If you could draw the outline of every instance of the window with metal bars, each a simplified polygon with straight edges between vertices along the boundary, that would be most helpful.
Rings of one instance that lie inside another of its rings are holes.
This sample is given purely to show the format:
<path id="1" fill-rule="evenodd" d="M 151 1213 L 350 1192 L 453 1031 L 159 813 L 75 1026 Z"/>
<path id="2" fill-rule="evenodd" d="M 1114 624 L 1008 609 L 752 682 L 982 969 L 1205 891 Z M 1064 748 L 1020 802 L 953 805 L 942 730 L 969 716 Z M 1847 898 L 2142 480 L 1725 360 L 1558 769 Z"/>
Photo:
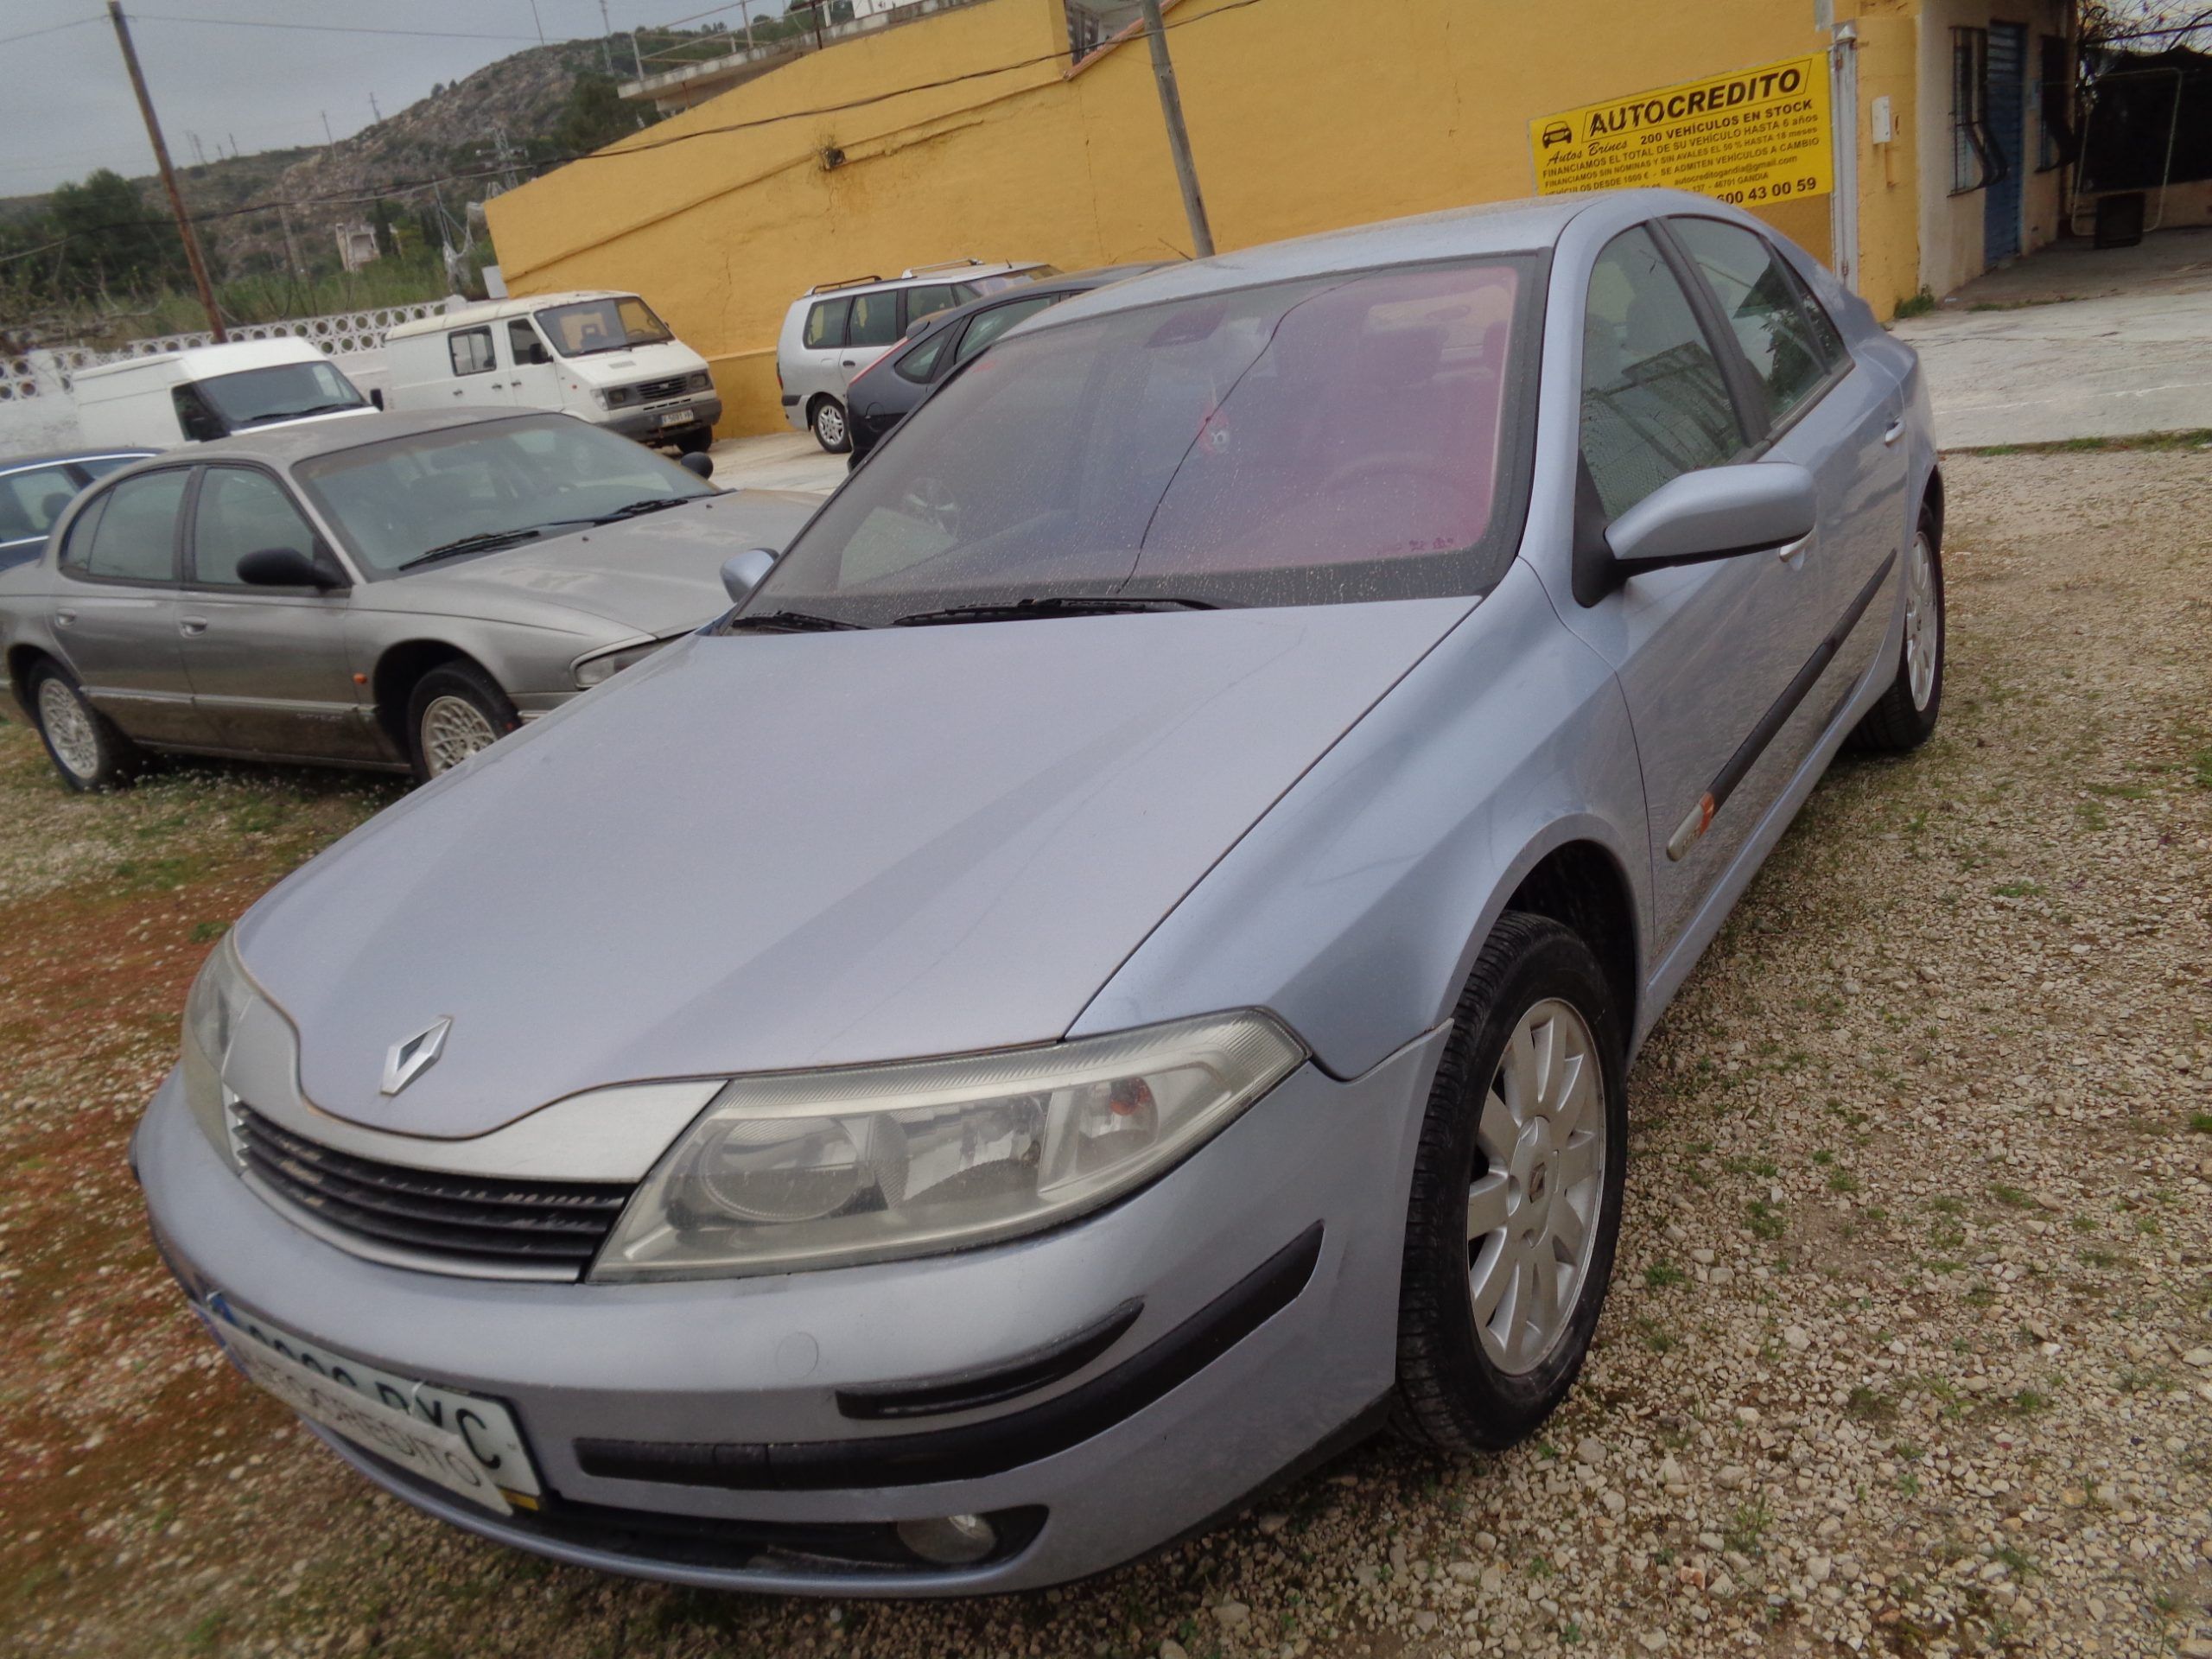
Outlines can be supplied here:
<path id="1" fill-rule="evenodd" d="M 1951 194 L 1977 191 L 1993 181 L 1995 174 L 1985 131 L 1987 89 L 1987 29 L 1954 26 L 1951 124 L 1953 170 Z"/>

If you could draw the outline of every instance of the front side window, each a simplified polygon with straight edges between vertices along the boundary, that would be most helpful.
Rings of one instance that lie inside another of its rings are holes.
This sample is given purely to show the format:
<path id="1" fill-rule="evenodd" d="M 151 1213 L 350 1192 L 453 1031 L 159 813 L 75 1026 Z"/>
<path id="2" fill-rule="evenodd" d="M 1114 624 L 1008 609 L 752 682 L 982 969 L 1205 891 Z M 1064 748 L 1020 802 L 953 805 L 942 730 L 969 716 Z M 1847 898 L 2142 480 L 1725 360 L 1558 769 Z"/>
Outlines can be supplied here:
<path id="1" fill-rule="evenodd" d="M 1648 231 L 1639 227 L 1615 238 L 1603 251 L 1592 271 L 1584 320 L 1581 426 L 1582 454 L 1609 520 L 1680 474 L 1726 463 L 1744 448 L 1742 434 L 1722 371 L 1685 294 Z"/>
<path id="2" fill-rule="evenodd" d="M 456 332 L 448 336 L 452 372 L 457 378 L 490 372 L 495 365 L 491 331 L 487 326 Z"/>
<path id="3" fill-rule="evenodd" d="M 389 576 L 422 559 L 472 555 L 655 511 L 715 493 L 713 487 L 654 451 L 607 430 L 562 416 L 534 416 L 416 434 L 315 458 L 294 467 L 295 480 L 368 578 Z"/>
<path id="4" fill-rule="evenodd" d="M 855 296 L 851 302 L 851 315 L 845 344 L 851 346 L 889 345 L 899 338 L 896 290 L 884 290 Z"/>
<path id="5" fill-rule="evenodd" d="M 852 303 L 849 297 L 817 302 L 809 312 L 802 341 L 808 349 L 837 349 L 844 344 L 848 321 Z"/>
<path id="6" fill-rule="evenodd" d="M 551 355 L 530 321 L 525 318 L 511 319 L 507 325 L 510 357 L 516 366 L 531 365 L 550 362 Z"/>
<path id="7" fill-rule="evenodd" d="M 900 377 L 916 384 L 927 384 L 933 379 L 938 368 L 946 359 L 946 347 L 960 331 L 956 327 L 941 329 L 929 340 L 903 353 L 893 366 Z"/>
<path id="8" fill-rule="evenodd" d="M 313 531 L 282 486 L 265 474 L 242 467 L 213 467 L 204 474 L 195 510 L 192 543 L 192 578 L 200 584 L 242 586 L 237 566 L 246 553 L 286 548 L 313 558 L 315 541 Z"/>
<path id="9" fill-rule="evenodd" d="M 79 491 L 75 480 L 65 467 L 57 465 L 24 470 L 0 476 L 0 544 L 42 539 Z"/>
<path id="10" fill-rule="evenodd" d="M 1703 217 L 1669 219 L 1669 226 L 1712 291 L 1745 358 L 1764 390 L 1770 425 L 1783 423 L 1815 396 L 1827 380 L 1832 361 L 1815 334 L 1796 287 L 1780 257 L 1763 237 L 1739 226 Z"/>
<path id="11" fill-rule="evenodd" d="M 1487 591 L 1510 558 L 1525 501 L 1539 284 L 1526 256 L 1306 279 L 1135 308 L 1009 338 L 937 392 L 823 509 L 762 584 L 748 610 L 801 609 L 872 626 L 941 608 L 1057 596 L 1177 598 L 1212 605 L 1299 605 Z"/>
<path id="12" fill-rule="evenodd" d="M 915 287 L 907 291 L 907 321 L 910 327 L 916 321 L 933 315 L 963 302 L 958 289 L 950 283 L 934 283 Z"/>
<path id="13" fill-rule="evenodd" d="M 1057 296 L 1007 302 L 970 320 L 957 349 L 956 361 L 964 363 L 979 354 L 994 341 L 1023 321 L 1046 309 L 1057 302 Z"/>
<path id="14" fill-rule="evenodd" d="M 675 337 L 664 322 L 638 296 L 629 296 L 578 302 L 544 309 L 534 315 L 556 351 L 566 358 L 666 343 Z"/>
<path id="15" fill-rule="evenodd" d="M 118 483 L 108 493 L 83 556 L 81 569 L 89 575 L 112 580 L 165 584 L 174 581 L 175 528 L 188 474 L 183 469 L 175 469 L 142 475 Z M 79 537 L 72 536 L 73 563 Z"/>

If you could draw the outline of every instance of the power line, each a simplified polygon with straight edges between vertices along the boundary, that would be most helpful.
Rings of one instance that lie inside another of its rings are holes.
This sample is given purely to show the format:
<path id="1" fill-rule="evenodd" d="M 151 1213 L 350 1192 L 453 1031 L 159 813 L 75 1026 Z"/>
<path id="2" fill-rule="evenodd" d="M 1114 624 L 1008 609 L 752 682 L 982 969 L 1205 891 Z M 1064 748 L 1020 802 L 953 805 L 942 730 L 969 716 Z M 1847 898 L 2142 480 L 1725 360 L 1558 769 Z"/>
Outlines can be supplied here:
<path id="1" fill-rule="evenodd" d="M 182 16 L 141 12 L 134 14 L 134 20 L 238 28 L 254 28 L 310 32 L 337 33 L 417 38 L 491 41 L 532 43 L 533 37 L 515 35 L 473 32 L 431 31 L 363 26 L 332 25 L 257 19 Z"/>
<path id="2" fill-rule="evenodd" d="M 94 16 L 0 37 L 0 45 L 6 45 L 29 39 L 105 21 L 105 16 Z"/>

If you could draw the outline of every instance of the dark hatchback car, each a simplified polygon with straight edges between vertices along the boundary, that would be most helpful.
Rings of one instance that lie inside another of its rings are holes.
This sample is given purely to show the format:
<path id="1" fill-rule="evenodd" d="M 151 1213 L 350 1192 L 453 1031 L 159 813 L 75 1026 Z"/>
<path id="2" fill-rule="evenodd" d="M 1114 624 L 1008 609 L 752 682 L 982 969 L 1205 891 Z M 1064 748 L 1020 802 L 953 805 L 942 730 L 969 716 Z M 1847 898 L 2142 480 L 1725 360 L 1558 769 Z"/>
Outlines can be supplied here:
<path id="1" fill-rule="evenodd" d="M 60 452 L 0 459 L 0 571 L 34 560 L 43 549 L 49 530 L 77 494 L 95 480 L 153 453 L 142 448 Z"/>
<path id="2" fill-rule="evenodd" d="M 1022 321 L 1067 299 L 1158 268 L 1155 263 L 1127 264 L 1058 276 L 1009 291 L 997 292 L 924 320 L 906 341 L 890 349 L 855 378 L 849 391 L 850 443 L 849 467 L 856 467 L 869 451 L 953 372 Z"/>

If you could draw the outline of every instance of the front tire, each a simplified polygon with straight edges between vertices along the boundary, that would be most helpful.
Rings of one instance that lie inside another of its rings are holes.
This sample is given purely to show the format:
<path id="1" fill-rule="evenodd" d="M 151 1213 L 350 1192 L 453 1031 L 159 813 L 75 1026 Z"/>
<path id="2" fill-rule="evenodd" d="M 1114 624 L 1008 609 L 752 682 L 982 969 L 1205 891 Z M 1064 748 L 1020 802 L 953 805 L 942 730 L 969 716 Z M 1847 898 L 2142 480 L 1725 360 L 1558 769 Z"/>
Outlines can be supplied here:
<path id="1" fill-rule="evenodd" d="M 1409 1440 L 1449 1457 L 1507 1447 L 1527 1437 L 1566 1397 L 1586 1358 L 1610 1281 L 1620 1220 L 1627 1138 L 1622 1018 L 1599 961 L 1580 937 L 1548 918 L 1508 911 L 1486 942 L 1465 988 L 1423 1122 L 1409 1206 L 1402 1279 L 1395 1426 Z"/>
<path id="2" fill-rule="evenodd" d="M 66 787 L 79 792 L 107 792 L 126 786 L 135 776 L 143 759 L 140 750 L 106 717 L 91 706 L 74 679 L 55 664 L 44 663 L 32 671 L 27 689 L 36 726 L 53 765 Z"/>
<path id="3" fill-rule="evenodd" d="M 674 442 L 674 447 L 679 454 L 702 454 L 710 450 L 715 439 L 711 429 L 701 429 L 682 434 Z"/>
<path id="4" fill-rule="evenodd" d="M 1918 747 L 1933 734 L 1940 716 L 1947 632 L 1944 590 L 1939 540 L 1933 512 L 1923 505 L 1912 543 L 1906 552 L 1904 572 L 1905 621 L 1897 672 L 1888 690 L 1853 732 L 1849 745 L 1863 752 L 1902 753 Z"/>
<path id="5" fill-rule="evenodd" d="M 810 411 L 810 424 L 819 445 L 826 453 L 841 454 L 849 450 L 851 441 L 849 417 L 844 406 L 833 397 L 825 396 L 817 399 Z"/>
<path id="6" fill-rule="evenodd" d="M 520 721 L 513 703 L 493 678 L 474 663 L 456 660 L 431 670 L 417 683 L 409 698 L 408 720 L 411 758 L 418 781 L 429 782 L 518 728 Z"/>

